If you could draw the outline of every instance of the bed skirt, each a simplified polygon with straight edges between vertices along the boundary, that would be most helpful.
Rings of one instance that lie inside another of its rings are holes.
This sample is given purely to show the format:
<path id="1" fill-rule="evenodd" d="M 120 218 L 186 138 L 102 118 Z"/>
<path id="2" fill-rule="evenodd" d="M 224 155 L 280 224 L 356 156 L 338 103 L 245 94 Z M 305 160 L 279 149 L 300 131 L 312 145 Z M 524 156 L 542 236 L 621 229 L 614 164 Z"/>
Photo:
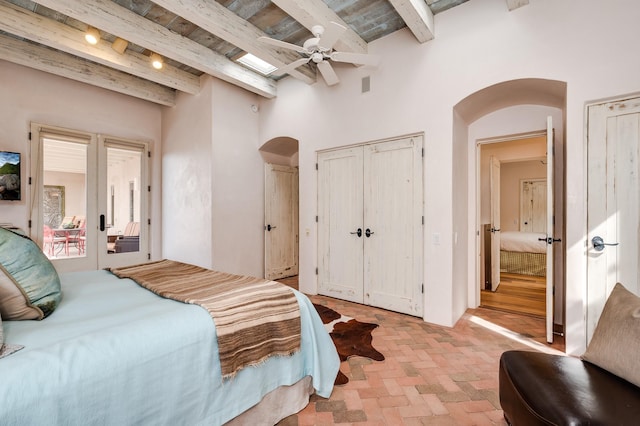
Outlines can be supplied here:
<path id="1" fill-rule="evenodd" d="M 509 273 L 536 276 L 546 276 L 546 254 L 541 253 L 518 252 L 501 250 L 500 255 L 500 271 L 504 273 Z"/>
<path id="2" fill-rule="evenodd" d="M 276 424 L 280 421 L 289 416 L 298 413 L 308 405 L 310 396 L 314 393 L 311 377 L 307 376 L 301 380 L 290 386 L 282 386 L 265 395 L 261 402 L 251 408 L 225 424 L 225 426 L 234 426 L 266 424 Z"/>

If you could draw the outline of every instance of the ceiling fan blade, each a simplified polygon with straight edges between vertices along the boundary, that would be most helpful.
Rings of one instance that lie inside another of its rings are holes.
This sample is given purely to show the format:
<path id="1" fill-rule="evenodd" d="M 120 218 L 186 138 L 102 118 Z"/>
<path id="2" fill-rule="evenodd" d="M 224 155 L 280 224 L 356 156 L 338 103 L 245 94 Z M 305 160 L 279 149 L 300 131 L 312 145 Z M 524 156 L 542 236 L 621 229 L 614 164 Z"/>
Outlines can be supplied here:
<path id="1" fill-rule="evenodd" d="M 307 63 L 312 59 L 310 58 L 301 58 L 276 70 L 269 74 L 273 74 L 279 76 L 292 71 L 300 66 L 301 66 Z"/>
<path id="2" fill-rule="evenodd" d="M 355 64 L 360 65 L 364 65 L 377 66 L 380 60 L 380 56 L 369 54 L 363 54 L 347 52 L 333 52 L 331 55 L 331 59 L 338 62 L 346 62 Z"/>
<path id="3" fill-rule="evenodd" d="M 327 85 L 330 86 L 337 84 L 339 81 L 338 77 L 330 63 L 326 61 L 323 61 L 317 64 L 319 70 Z"/>
<path id="4" fill-rule="evenodd" d="M 326 50 L 330 50 L 346 30 L 345 27 L 335 22 L 330 22 L 330 26 L 326 27 L 318 42 L 318 46 L 322 49 Z"/>
<path id="5" fill-rule="evenodd" d="M 263 36 L 258 38 L 258 41 L 262 42 L 278 47 L 292 50 L 296 51 L 300 53 L 308 53 L 303 47 L 290 43 L 267 37 Z"/>

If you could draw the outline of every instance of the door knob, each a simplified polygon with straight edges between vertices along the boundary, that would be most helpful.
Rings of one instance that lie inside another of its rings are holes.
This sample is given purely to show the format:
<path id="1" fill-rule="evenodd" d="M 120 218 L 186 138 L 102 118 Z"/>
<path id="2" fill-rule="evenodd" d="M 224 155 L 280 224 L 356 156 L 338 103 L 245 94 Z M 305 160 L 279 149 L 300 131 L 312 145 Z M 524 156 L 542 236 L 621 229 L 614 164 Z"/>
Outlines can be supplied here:
<path id="1" fill-rule="evenodd" d="M 597 251 L 599 252 L 604 250 L 605 246 L 616 246 L 620 243 L 605 243 L 601 236 L 596 236 L 592 238 L 592 240 L 593 248 Z"/>
<path id="2" fill-rule="evenodd" d="M 272 226 L 269 224 L 266 226 L 266 230 L 270 232 L 271 230 L 276 228 L 276 226 Z"/>
<path id="3" fill-rule="evenodd" d="M 357 234 L 358 237 L 361 237 L 362 235 L 362 229 L 360 228 L 358 228 L 356 232 L 350 232 L 350 234 Z"/>
<path id="4" fill-rule="evenodd" d="M 365 231 L 365 236 L 368 238 L 375 233 L 368 228 Z"/>

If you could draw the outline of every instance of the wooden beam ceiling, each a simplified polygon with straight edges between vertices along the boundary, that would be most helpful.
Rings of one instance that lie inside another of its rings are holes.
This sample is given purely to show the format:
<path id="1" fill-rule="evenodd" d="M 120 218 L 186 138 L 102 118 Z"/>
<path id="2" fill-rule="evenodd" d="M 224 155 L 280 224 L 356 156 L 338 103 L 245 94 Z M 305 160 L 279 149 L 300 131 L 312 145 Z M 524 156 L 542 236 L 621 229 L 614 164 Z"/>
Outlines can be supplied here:
<path id="1" fill-rule="evenodd" d="M 434 38 L 434 18 L 431 10 L 423 0 L 390 0 L 390 2 L 405 22 L 416 38 L 421 44 Z"/>
<path id="2" fill-rule="evenodd" d="M 320 25 L 327 27 L 330 22 L 335 22 L 347 28 L 347 29 L 335 46 L 336 50 L 360 53 L 368 53 L 367 43 L 354 31 L 332 10 L 321 0 L 272 0 L 273 3 L 309 30 L 315 25 Z"/>
<path id="3" fill-rule="evenodd" d="M 102 40 L 95 46 L 88 45 L 84 38 L 85 33 L 72 27 L 42 16 L 4 1 L 0 0 L 0 29 L 7 32 L 58 50 L 158 83 L 168 87 L 196 95 L 200 89 L 200 82 L 198 77 L 194 75 L 167 65 L 160 71 L 154 69 L 150 66 L 148 56 L 129 51 L 123 54 L 117 53 L 108 42 Z"/>
<path id="4" fill-rule="evenodd" d="M 259 37 L 268 35 L 250 23 L 228 9 L 216 1 L 195 0 L 187 2 L 177 2 L 173 0 L 153 0 L 156 4 L 197 25 L 207 31 L 247 52 L 252 54 L 279 68 L 300 59 L 300 55 L 293 52 L 274 48 L 258 41 Z M 312 85 L 316 80 L 315 72 L 308 67 L 301 67 L 288 73 L 290 75 Z"/>
<path id="5" fill-rule="evenodd" d="M 0 59 L 78 81 L 168 106 L 175 106 L 175 91 L 164 86 L 97 64 L 82 59 L 71 55 L 7 36 L 0 35 Z"/>
<path id="6" fill-rule="evenodd" d="M 164 56 L 168 57 L 206 73 L 265 97 L 272 98 L 276 96 L 276 85 L 275 81 L 249 70 L 206 47 L 174 32 L 108 0 L 85 0 L 81 2 L 73 0 L 37 0 L 37 3 L 143 47 Z"/>

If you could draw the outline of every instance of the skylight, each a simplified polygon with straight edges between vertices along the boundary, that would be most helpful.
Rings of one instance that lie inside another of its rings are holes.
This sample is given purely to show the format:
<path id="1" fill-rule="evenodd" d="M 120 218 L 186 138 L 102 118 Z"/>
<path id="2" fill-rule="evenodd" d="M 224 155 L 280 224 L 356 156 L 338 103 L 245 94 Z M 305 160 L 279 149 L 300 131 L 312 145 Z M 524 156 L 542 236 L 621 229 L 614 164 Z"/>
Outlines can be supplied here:
<path id="1" fill-rule="evenodd" d="M 241 57 L 237 59 L 237 61 L 254 70 L 264 75 L 267 75 L 276 70 L 278 68 L 271 64 L 249 53 L 247 53 Z"/>

